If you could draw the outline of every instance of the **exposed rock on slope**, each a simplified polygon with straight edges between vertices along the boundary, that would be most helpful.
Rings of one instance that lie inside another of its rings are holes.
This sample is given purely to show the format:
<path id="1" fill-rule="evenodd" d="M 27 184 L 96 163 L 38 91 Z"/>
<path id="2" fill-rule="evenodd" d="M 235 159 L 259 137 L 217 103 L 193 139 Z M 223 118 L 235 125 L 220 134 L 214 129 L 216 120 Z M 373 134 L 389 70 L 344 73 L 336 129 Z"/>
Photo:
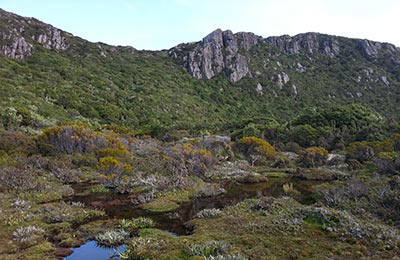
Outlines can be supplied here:
<path id="1" fill-rule="evenodd" d="M 201 42 L 186 44 L 182 44 L 174 48 L 169 51 L 170 56 L 181 60 L 182 64 L 188 71 L 193 76 L 199 79 L 209 79 L 222 73 L 226 74 L 231 82 L 235 82 L 245 77 L 256 77 L 263 73 L 259 71 L 253 71 L 251 68 L 253 56 L 248 52 L 254 47 L 263 46 L 267 46 L 275 48 L 285 54 L 294 55 L 303 53 L 310 56 L 321 55 L 334 59 L 341 55 L 343 46 L 350 43 L 353 52 L 358 52 L 365 58 L 369 60 L 374 60 L 381 56 L 385 55 L 389 57 L 388 64 L 400 65 L 400 49 L 391 44 L 375 42 L 367 40 L 353 39 L 315 33 L 303 33 L 292 37 L 287 35 L 269 37 L 264 39 L 260 36 L 255 35 L 251 33 L 242 32 L 234 34 L 230 31 L 222 31 L 219 29 L 206 36 Z M 302 73 L 305 72 L 305 68 L 299 63 L 296 69 Z M 269 62 L 269 58 L 263 61 L 266 67 Z"/>
<path id="2" fill-rule="evenodd" d="M 69 47 L 68 40 L 72 35 L 64 32 L 50 25 L 41 22 L 33 18 L 25 18 L 5 11 L 0 8 L 0 55 L 17 59 L 22 59 L 32 55 L 32 51 L 34 48 L 34 44 L 37 43 L 48 49 L 65 50 Z"/>
<path id="3" fill-rule="evenodd" d="M 190 49 L 183 58 L 183 64 L 188 70 L 190 74 L 199 79 L 209 79 L 223 72 L 229 77 L 230 81 L 235 82 L 246 76 L 251 76 L 249 65 L 249 58 L 241 53 L 262 42 L 263 38 L 252 33 L 244 33 L 244 32 L 233 34 L 230 30 L 224 31 L 217 29 L 206 37 L 200 42 L 195 44 L 178 46 L 170 51 L 170 56 L 178 57 L 178 52 L 184 51 Z"/>
<path id="4" fill-rule="evenodd" d="M 131 47 L 112 46 L 101 43 L 93 43 L 67 33 L 32 18 L 26 18 L 0 10 L 0 77 L 2 81 L 0 100 L 3 108 L 9 107 L 24 115 L 26 111 L 32 111 L 33 115 L 48 116 L 48 111 L 58 118 L 64 120 L 72 115 L 87 118 L 93 118 L 107 124 L 123 121 L 128 125 L 149 125 L 156 124 L 177 125 L 176 120 L 184 125 L 189 118 L 196 118 L 197 123 L 202 125 L 206 122 L 217 123 L 242 117 L 273 115 L 286 121 L 306 107 L 357 102 L 368 105 L 388 116 L 399 119 L 398 106 L 400 98 L 400 49 L 390 44 L 314 33 L 304 33 L 292 37 L 287 35 L 265 38 L 250 33 L 216 30 L 198 42 L 179 45 L 167 51 L 138 51 Z M 21 97 L 32 97 L 20 102 Z M 9 58 L 18 59 L 12 62 Z"/>
<path id="5" fill-rule="evenodd" d="M 306 52 L 310 54 L 315 54 L 317 53 L 324 54 L 330 57 L 334 57 L 339 54 L 340 50 L 339 43 L 337 37 L 318 34 L 316 33 L 307 33 L 303 34 L 299 34 L 293 37 L 287 35 L 281 36 L 269 37 L 265 39 L 265 42 L 281 50 L 286 53 L 291 54 L 297 54 L 301 52 Z"/>

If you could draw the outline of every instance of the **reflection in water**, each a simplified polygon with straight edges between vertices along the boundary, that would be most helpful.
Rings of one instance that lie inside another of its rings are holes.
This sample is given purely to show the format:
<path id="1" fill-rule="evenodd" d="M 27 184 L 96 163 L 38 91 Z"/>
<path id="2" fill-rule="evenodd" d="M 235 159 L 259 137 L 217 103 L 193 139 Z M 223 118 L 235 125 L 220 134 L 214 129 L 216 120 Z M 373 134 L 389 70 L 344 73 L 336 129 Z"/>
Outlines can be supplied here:
<path id="1" fill-rule="evenodd" d="M 123 251 L 126 247 L 123 245 L 115 249 L 98 247 L 95 242 L 96 241 L 88 241 L 87 243 L 83 245 L 78 248 L 73 248 L 74 253 L 69 256 L 64 258 L 64 260 L 98 260 L 108 260 L 111 258 L 116 259 L 120 259 L 114 257 L 118 257 L 118 251 Z"/>

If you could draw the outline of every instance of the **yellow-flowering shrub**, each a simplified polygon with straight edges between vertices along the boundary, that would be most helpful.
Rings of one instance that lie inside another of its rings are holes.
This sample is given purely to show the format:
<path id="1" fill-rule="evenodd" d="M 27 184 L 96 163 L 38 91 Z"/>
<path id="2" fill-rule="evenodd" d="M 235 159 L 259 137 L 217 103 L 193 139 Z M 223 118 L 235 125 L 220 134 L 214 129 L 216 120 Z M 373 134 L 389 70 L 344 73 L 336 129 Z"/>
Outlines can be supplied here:
<path id="1" fill-rule="evenodd" d="M 274 147 L 270 143 L 263 139 L 252 136 L 248 137 L 244 137 L 236 143 L 235 148 L 245 156 L 249 162 L 253 165 L 256 163 L 261 164 L 268 160 L 274 159 L 276 155 L 276 151 Z"/>
<path id="2" fill-rule="evenodd" d="M 121 162 L 117 159 L 111 156 L 107 156 L 100 159 L 97 165 L 100 175 L 100 179 L 103 184 L 107 187 L 117 187 L 120 183 L 128 180 L 129 179 L 127 175 L 132 171 L 132 166 Z"/>
<path id="3" fill-rule="evenodd" d="M 67 153 L 65 154 L 82 153 L 86 153 L 101 149 L 107 147 L 107 140 L 104 136 L 97 132 L 93 131 L 84 125 L 78 124 L 72 123 L 74 124 L 68 124 L 57 126 L 51 127 L 46 129 L 39 135 L 38 139 L 38 143 L 41 151 L 45 153 L 58 154 Z"/>

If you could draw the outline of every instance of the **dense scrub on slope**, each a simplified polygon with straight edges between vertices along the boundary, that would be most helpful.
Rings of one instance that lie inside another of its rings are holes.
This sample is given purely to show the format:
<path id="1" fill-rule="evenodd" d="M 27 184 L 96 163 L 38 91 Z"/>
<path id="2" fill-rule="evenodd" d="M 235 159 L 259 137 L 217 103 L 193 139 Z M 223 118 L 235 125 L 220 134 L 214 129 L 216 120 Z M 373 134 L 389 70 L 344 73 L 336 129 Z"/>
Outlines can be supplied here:
<path id="1" fill-rule="evenodd" d="M 7 128 L 21 127 L 27 131 L 33 131 L 65 121 L 82 121 L 93 125 L 114 124 L 123 125 L 129 128 L 157 133 L 170 129 L 193 129 L 224 130 L 251 118 L 263 118 L 268 117 L 281 123 L 293 120 L 301 111 L 308 112 L 325 107 L 326 111 L 335 106 L 355 103 L 364 105 L 378 112 L 386 119 L 398 119 L 397 106 L 399 98 L 399 52 L 394 46 L 354 39 L 316 34 L 305 34 L 296 36 L 305 39 L 310 46 L 326 40 L 337 41 L 340 51 L 334 54 L 318 51 L 310 52 L 306 49 L 293 53 L 274 45 L 272 40 L 264 39 L 249 33 L 234 34 L 244 46 L 237 50 L 238 57 L 245 57 L 248 73 L 235 82 L 230 81 L 229 74 L 242 68 L 240 63 L 206 80 L 193 77 L 184 67 L 185 55 L 197 48 L 201 42 L 178 46 L 168 51 L 138 51 L 131 47 L 111 46 L 101 43 L 92 43 L 31 18 L 25 18 L 2 11 L 0 18 L 3 25 L 0 29 L 5 36 L 2 49 L 12 48 L 13 41 L 23 38 L 29 51 L 23 58 L 13 59 L 10 53 L 4 53 L 0 60 L 0 121 Z M 258 43 L 246 46 L 246 34 L 256 38 Z M 229 47 L 223 46 L 218 51 L 225 55 Z M 360 110 L 353 106 L 357 115 Z M 214 37 L 212 32 L 206 39 Z M 325 114 L 328 121 L 330 115 Z M 49 41 L 43 42 L 43 37 Z"/>

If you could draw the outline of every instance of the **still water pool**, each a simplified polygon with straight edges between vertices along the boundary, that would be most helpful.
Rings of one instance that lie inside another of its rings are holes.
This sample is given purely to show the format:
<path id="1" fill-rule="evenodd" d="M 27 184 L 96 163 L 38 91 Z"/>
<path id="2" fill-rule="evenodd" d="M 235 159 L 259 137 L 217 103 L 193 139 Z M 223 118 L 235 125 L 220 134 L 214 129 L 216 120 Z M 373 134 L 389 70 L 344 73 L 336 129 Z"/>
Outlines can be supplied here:
<path id="1" fill-rule="evenodd" d="M 123 245 L 115 249 L 105 248 L 99 247 L 97 246 L 95 241 L 88 241 L 88 242 L 81 246 L 77 248 L 73 248 L 74 253 L 69 256 L 64 258 L 64 260 L 109 260 L 110 258 L 119 259 L 118 256 L 118 251 L 123 251 L 126 247 Z"/>

